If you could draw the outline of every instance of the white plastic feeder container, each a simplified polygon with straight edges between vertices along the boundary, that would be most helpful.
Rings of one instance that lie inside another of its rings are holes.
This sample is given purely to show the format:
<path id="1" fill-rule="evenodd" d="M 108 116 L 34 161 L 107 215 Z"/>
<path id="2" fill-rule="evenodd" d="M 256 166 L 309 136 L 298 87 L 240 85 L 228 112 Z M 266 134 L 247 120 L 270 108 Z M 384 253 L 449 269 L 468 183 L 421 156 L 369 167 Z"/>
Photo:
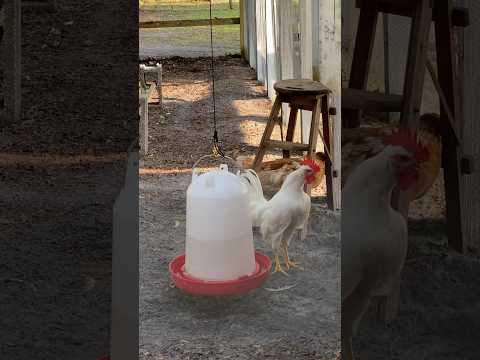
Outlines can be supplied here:
<path id="1" fill-rule="evenodd" d="M 253 240 L 252 223 L 249 211 L 248 191 L 246 187 L 237 176 L 229 172 L 227 165 L 221 165 L 219 169 L 204 174 L 198 175 L 194 169 L 191 183 L 187 191 L 186 241 L 185 272 L 192 277 L 204 280 L 232 280 L 254 273 L 256 266 Z"/>

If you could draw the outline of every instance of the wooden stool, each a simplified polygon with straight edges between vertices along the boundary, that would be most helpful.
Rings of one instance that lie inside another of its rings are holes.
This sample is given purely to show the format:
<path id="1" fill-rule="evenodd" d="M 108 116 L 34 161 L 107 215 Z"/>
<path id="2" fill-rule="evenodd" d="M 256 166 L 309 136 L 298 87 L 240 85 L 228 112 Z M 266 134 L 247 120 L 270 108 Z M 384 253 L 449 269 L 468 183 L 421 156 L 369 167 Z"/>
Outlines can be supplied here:
<path id="1" fill-rule="evenodd" d="M 328 154 L 332 153 L 330 144 L 329 101 L 331 91 L 319 82 L 302 79 L 295 79 L 293 80 L 283 80 L 275 83 L 274 88 L 277 94 L 252 167 L 257 171 L 260 169 L 262 161 L 267 149 L 282 149 L 284 158 L 290 157 L 290 151 L 306 151 L 308 157 L 315 159 L 316 151 L 316 146 L 319 132 L 320 114 L 322 115 L 323 133 L 324 144 Z M 303 110 L 312 111 L 312 117 L 308 144 L 298 143 L 293 142 L 298 110 Z M 271 136 L 281 109 L 282 102 L 290 104 L 290 113 L 287 132 L 285 141 L 271 140 Z M 327 189 L 327 200 L 329 209 L 333 209 L 332 174 L 332 165 L 330 157 L 328 155 L 325 166 Z"/>

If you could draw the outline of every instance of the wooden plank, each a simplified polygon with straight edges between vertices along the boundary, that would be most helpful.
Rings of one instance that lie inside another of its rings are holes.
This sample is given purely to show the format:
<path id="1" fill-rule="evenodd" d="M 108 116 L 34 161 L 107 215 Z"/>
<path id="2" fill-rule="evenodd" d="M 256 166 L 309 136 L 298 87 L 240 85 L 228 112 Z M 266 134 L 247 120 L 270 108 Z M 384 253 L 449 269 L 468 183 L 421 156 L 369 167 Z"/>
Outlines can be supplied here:
<path id="1" fill-rule="evenodd" d="M 194 20 L 169 20 L 141 22 L 139 24 L 139 28 L 160 28 L 183 27 L 206 26 L 210 25 L 210 19 L 196 19 Z M 229 25 L 240 24 L 240 18 L 212 18 L 212 24 L 216 26 L 221 25 Z"/>
<path id="2" fill-rule="evenodd" d="M 267 148 L 276 149 L 281 149 L 291 151 L 307 151 L 310 147 L 306 144 L 291 142 L 282 141 L 276 140 L 267 140 L 266 143 Z"/>
<path id="3" fill-rule="evenodd" d="M 304 79 L 313 79 L 313 7 L 312 0 L 300 0 L 300 41 L 301 63 L 301 77 Z M 301 110 L 301 142 L 305 142 L 306 139 L 308 139 L 311 120 L 311 111 Z"/>
<path id="4" fill-rule="evenodd" d="M 4 73 L 5 85 L 4 97 L 6 122 L 19 122 L 21 118 L 21 3 L 17 1 L 6 1 L 4 5 L 5 17 L 4 43 L 3 45 L 7 50 L 5 54 L 5 69 Z"/>
<path id="5" fill-rule="evenodd" d="M 454 135 L 449 131 L 444 131 L 442 138 L 443 161 L 446 205 L 447 227 L 447 234 L 450 247 L 462 253 L 466 250 L 466 241 L 464 241 L 462 230 L 462 218 L 460 198 L 460 178 L 459 157 L 457 143 Z M 444 94 L 448 105 L 456 122 L 458 118 L 458 101 L 457 97 L 458 91 L 456 81 L 457 80 L 456 73 L 453 31 L 450 14 L 452 10 L 452 0 L 441 2 L 436 2 L 437 13 L 439 18 L 435 24 L 435 28 L 437 51 L 437 61 L 439 82 Z M 441 104 L 440 118 L 444 124 L 449 124 L 447 109 Z M 458 123 L 452 124 L 457 129 Z"/>
<path id="6" fill-rule="evenodd" d="M 465 31 L 463 39 L 459 53 L 465 55 L 460 57 L 460 65 L 461 75 L 460 79 L 462 84 L 461 92 L 464 96 L 458 97 L 463 100 L 460 106 L 464 110 L 461 118 L 461 124 L 460 128 L 462 135 L 461 151 L 465 154 L 471 154 L 477 162 L 475 172 L 468 176 L 462 176 L 460 180 L 462 216 L 463 222 L 462 226 L 463 230 L 463 235 L 466 243 L 464 246 L 474 249 L 480 249 L 480 193 L 479 189 L 480 179 L 480 171 L 478 170 L 480 162 L 480 121 L 480 101 L 478 101 L 478 87 L 480 83 L 480 73 L 477 66 L 480 62 L 480 2 L 469 0 L 461 2 L 469 4 L 471 19 L 471 24 Z M 460 36 L 463 30 L 459 30 Z"/>
<path id="7" fill-rule="evenodd" d="M 267 54 L 266 53 L 266 36 L 265 9 L 266 5 L 265 0 L 256 0 L 256 25 L 257 37 L 256 41 L 257 49 L 257 79 L 266 85 Z"/>
<path id="8" fill-rule="evenodd" d="M 363 90 L 348 88 L 342 89 L 342 107 L 349 109 L 362 109 L 366 111 L 385 112 L 400 112 L 402 107 L 403 100 L 403 96 L 399 95 L 385 94 L 378 92 L 374 92 Z"/>
<path id="9" fill-rule="evenodd" d="M 356 38 L 349 83 L 349 88 L 360 89 L 366 89 L 374 42 L 375 33 L 378 20 L 378 12 L 374 3 L 365 3 L 360 12 Z M 343 112 L 343 126 L 349 128 L 358 127 L 360 123 L 361 111 L 345 109 Z"/>

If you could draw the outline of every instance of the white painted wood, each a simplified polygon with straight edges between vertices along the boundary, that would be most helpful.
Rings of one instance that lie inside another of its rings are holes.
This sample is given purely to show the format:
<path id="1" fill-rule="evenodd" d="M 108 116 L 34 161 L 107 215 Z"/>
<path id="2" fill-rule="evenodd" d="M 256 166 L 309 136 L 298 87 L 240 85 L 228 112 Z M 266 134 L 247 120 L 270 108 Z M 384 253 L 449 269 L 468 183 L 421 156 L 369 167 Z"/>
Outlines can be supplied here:
<path id="1" fill-rule="evenodd" d="M 318 3 L 318 12 L 314 12 L 314 17 L 318 15 L 318 45 L 313 47 L 318 52 L 314 59 L 313 73 L 314 79 L 319 81 L 333 91 L 334 104 L 341 104 L 341 4 L 341 0 L 335 0 L 328 2 L 322 1 Z M 334 165 L 332 171 L 336 172 L 338 176 L 333 179 L 333 195 L 334 209 L 339 210 L 341 207 L 341 138 L 341 107 L 337 105 L 337 116 L 332 117 L 333 123 L 331 130 L 332 135 L 331 139 L 333 152 L 332 153 Z"/>
<path id="2" fill-rule="evenodd" d="M 266 0 L 266 29 L 267 67 L 267 90 L 269 98 L 273 101 L 275 98 L 275 92 L 273 86 L 279 79 L 278 75 L 277 44 L 276 38 L 277 30 L 276 32 L 277 25 L 275 7 L 275 0 Z"/>
<path id="3" fill-rule="evenodd" d="M 257 47 L 256 42 L 257 44 L 256 25 L 256 0 L 249 0 L 245 3 L 247 3 L 247 13 L 246 11 L 247 19 L 246 25 L 248 28 L 248 50 L 249 58 L 248 56 L 250 66 L 255 69 L 257 68 Z"/>
<path id="4" fill-rule="evenodd" d="M 266 29 L 265 14 L 266 0 L 256 0 L 256 14 L 255 18 L 256 22 L 257 42 L 256 41 L 257 49 L 257 79 L 262 82 L 266 85 L 267 58 L 266 47 Z"/>
<path id="5" fill-rule="evenodd" d="M 313 7 L 312 0 L 300 0 L 300 37 L 301 67 L 301 77 L 304 79 L 313 79 L 313 55 L 312 51 L 313 45 Z M 309 111 L 305 111 L 301 110 L 301 142 L 308 142 L 312 113 Z"/>
<path id="6" fill-rule="evenodd" d="M 5 113 L 8 122 L 19 122 L 21 117 L 21 1 L 7 0 L 4 5 L 5 17 L 5 23 L 3 47 L 2 53 L 4 54 L 4 69 L 5 89 L 4 93 Z"/>
<path id="7" fill-rule="evenodd" d="M 480 2 L 473 0 L 466 0 L 465 5 L 469 7 L 470 15 L 470 26 L 465 30 L 464 38 L 463 97 L 464 114 L 463 121 L 463 138 L 461 149 L 463 153 L 474 157 L 475 165 L 475 173 L 470 175 L 463 175 L 461 179 L 461 194 L 462 204 L 463 230 L 467 245 L 473 247 L 480 248 L 480 135 L 480 123 L 478 120 L 480 117 L 480 103 L 478 97 L 480 93 L 480 73 L 477 66 L 480 62 Z"/>
<path id="8" fill-rule="evenodd" d="M 290 79 L 294 78 L 294 47 L 293 36 L 295 24 L 295 14 L 294 5 L 292 0 L 282 0 L 278 2 L 279 22 L 278 30 L 279 34 L 279 38 L 280 52 L 279 51 L 280 61 L 281 79 Z M 290 113 L 290 108 L 288 104 L 282 104 L 283 124 L 287 125 Z"/>

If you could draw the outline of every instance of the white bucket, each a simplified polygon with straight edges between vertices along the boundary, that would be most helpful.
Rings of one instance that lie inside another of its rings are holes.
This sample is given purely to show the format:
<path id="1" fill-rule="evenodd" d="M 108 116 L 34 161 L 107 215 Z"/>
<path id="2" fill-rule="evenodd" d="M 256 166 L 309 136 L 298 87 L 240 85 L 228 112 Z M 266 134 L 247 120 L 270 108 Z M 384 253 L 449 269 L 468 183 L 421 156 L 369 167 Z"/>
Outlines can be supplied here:
<path id="1" fill-rule="evenodd" d="M 204 280 L 233 280 L 253 273 L 256 267 L 253 241 L 252 224 L 249 211 L 249 202 L 247 189 L 237 176 L 229 172 L 227 165 L 221 165 L 219 169 L 199 175 L 193 172 L 192 181 L 187 191 L 186 244 L 185 270 L 190 276 Z"/>

